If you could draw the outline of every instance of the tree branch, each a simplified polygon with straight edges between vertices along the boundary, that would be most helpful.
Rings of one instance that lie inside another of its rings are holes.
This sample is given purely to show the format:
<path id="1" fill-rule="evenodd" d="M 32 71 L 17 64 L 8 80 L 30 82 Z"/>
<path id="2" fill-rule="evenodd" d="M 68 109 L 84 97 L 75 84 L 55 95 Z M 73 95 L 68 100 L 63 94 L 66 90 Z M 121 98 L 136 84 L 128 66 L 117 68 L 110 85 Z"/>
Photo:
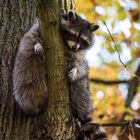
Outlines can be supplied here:
<path id="1" fill-rule="evenodd" d="M 47 78 L 46 82 L 47 84 L 48 98 L 48 105 L 46 113 L 43 114 L 45 119 L 46 119 L 47 125 L 44 126 L 47 131 L 46 135 L 47 139 L 51 139 L 55 140 L 62 139 L 68 140 L 69 139 L 74 139 L 75 137 L 74 131 L 76 130 L 74 119 L 71 115 L 71 111 L 69 97 L 69 93 L 67 81 L 65 74 L 66 68 L 66 62 L 65 62 L 63 42 L 60 32 L 60 15 L 59 6 L 56 0 L 38 0 L 40 1 L 39 5 L 40 23 L 41 36 L 42 36 L 46 59 L 45 63 L 46 67 L 46 74 Z M 68 126 L 66 122 L 70 121 L 71 122 Z M 62 131 L 62 127 L 64 130 L 66 131 Z M 67 8 L 67 6 L 64 7 Z"/>
<path id="2" fill-rule="evenodd" d="M 131 80 L 107 80 L 96 78 L 91 78 L 90 81 L 95 83 L 98 84 L 112 85 L 117 84 L 129 84 Z"/>
<path id="3" fill-rule="evenodd" d="M 82 126 L 80 130 L 80 132 L 86 132 L 84 131 L 94 130 L 96 126 L 97 127 L 100 126 L 109 127 L 113 127 L 111 126 L 116 127 L 127 126 L 132 124 L 136 124 L 140 125 L 140 120 L 136 119 L 138 120 L 124 121 L 117 122 L 107 123 L 98 123 L 94 122 L 92 123 L 88 123 Z"/>
<path id="4" fill-rule="evenodd" d="M 135 77 L 134 77 L 129 84 L 128 93 L 127 95 L 125 107 L 130 107 L 131 103 L 133 99 L 136 94 L 137 88 L 139 84 L 139 80 Z M 140 77 L 140 63 L 135 73 L 136 76 L 137 74 L 137 77 Z"/>
<path id="5" fill-rule="evenodd" d="M 102 21 L 104 25 L 105 25 L 110 36 L 112 41 L 114 44 L 115 50 L 117 51 L 118 57 L 120 62 L 123 66 L 129 73 L 133 78 L 137 78 L 137 79 L 140 83 L 140 77 L 138 76 L 130 70 L 128 68 L 126 65 L 126 63 L 125 65 L 121 58 L 119 51 L 117 47 L 117 45 L 108 27 L 106 23 L 107 22 Z"/>

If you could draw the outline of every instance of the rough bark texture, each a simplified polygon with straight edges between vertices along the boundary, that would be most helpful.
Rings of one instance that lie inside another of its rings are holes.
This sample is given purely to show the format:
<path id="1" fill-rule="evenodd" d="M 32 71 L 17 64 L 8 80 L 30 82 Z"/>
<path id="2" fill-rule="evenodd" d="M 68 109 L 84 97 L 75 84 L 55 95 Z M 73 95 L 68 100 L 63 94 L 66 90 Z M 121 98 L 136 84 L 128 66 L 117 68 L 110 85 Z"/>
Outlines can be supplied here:
<path id="1" fill-rule="evenodd" d="M 60 6 L 60 10 L 62 13 L 66 13 L 70 10 L 75 10 L 76 6 L 75 5 L 75 0 L 58 0 L 58 2 Z"/>
<path id="2" fill-rule="evenodd" d="M 48 1 L 50 0 L 42 0 L 40 4 L 40 8 L 41 14 L 40 12 L 41 22 L 41 31 L 45 46 L 46 50 L 46 65 L 47 75 L 48 95 L 49 93 L 48 100 L 48 105 L 47 112 L 45 116 L 47 117 L 47 129 L 48 135 L 50 139 L 61 140 L 66 140 L 70 139 L 74 140 L 74 128 L 74 124 L 73 119 L 70 113 L 70 109 L 69 96 L 66 78 L 65 69 L 64 53 L 63 48 L 63 43 L 62 39 L 60 35 L 60 27 L 59 25 L 60 21 L 58 9 L 58 3 L 56 3 L 56 0 Z"/>
<path id="3" fill-rule="evenodd" d="M 46 54 L 48 59 L 46 63 L 47 67 L 48 88 L 49 92 L 49 99 L 48 108 L 47 112 L 40 116 L 29 117 L 24 115 L 17 106 L 12 96 L 12 72 L 14 59 L 20 38 L 30 27 L 34 19 L 37 15 L 37 5 L 36 0 L 30 0 L 32 1 L 24 0 L 0 0 L 0 140 L 44 140 L 48 139 L 49 140 L 53 139 L 57 140 L 70 139 L 74 140 L 73 133 L 75 127 L 71 117 L 69 105 L 68 93 L 65 75 L 65 67 L 64 62 L 62 41 L 58 32 L 59 28 L 58 23 L 58 15 L 56 18 L 57 8 L 59 7 L 52 7 L 57 4 L 53 1 L 45 0 L 49 3 L 47 11 L 43 11 L 47 7 L 43 7 L 42 12 L 46 12 L 44 16 L 42 16 L 44 22 L 43 27 L 47 27 L 44 31 L 47 31 L 47 35 L 45 32 L 44 35 L 46 50 Z M 61 2 L 65 5 L 65 3 Z"/>
<path id="4" fill-rule="evenodd" d="M 16 1 L 18 0 L 0 0 L 0 140 L 28 140 L 29 138 L 29 133 L 30 119 L 23 116 L 15 104 L 12 95 L 12 75 L 11 77 L 12 72 L 13 62 L 18 44 L 21 36 L 29 27 L 31 23 L 36 15 L 36 5 L 35 0 L 30 1 L 29 3 L 27 0 L 21 1 L 23 0 Z"/>

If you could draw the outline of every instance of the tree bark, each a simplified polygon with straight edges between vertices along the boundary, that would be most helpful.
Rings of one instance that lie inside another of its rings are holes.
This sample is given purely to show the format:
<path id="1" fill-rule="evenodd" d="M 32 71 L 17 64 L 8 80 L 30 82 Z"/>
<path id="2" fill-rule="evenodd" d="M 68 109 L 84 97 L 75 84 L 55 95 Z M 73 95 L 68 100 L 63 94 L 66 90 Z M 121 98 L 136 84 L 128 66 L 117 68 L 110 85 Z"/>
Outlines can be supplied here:
<path id="1" fill-rule="evenodd" d="M 37 11 L 38 3 L 34 0 L 29 1 L 27 0 L 22 1 L 22 0 L 16 1 L 18 0 L 1 0 L 0 3 L 0 140 L 52 140 L 50 139 L 61 140 L 74 139 L 75 126 L 70 112 L 70 108 L 68 95 L 67 84 L 65 76 L 65 65 L 64 60 L 62 40 L 59 34 L 59 22 L 58 11 L 55 1 L 46 0 L 49 5 L 43 6 L 42 13 L 47 12 L 41 16 L 43 21 L 42 26 L 42 34 L 44 29 L 48 32 L 44 32 L 43 36 L 45 44 L 47 60 L 46 62 L 47 70 L 47 83 L 48 87 L 49 95 L 48 109 L 43 115 L 30 117 L 25 115 L 19 108 L 16 104 L 12 96 L 12 72 L 14 60 L 18 46 L 20 38 L 30 27 L 34 19 L 37 15 Z M 43 27 L 47 27 L 46 29 Z M 59 1 L 64 4 L 63 2 Z M 67 8 L 67 6 L 64 7 Z"/>
<path id="2" fill-rule="evenodd" d="M 31 0 L 29 3 L 27 0 L 22 1 L 22 0 L 16 1 L 18 0 L 0 0 L 0 140 L 28 140 L 29 138 L 29 133 L 30 119 L 21 114 L 20 110 L 17 108 L 14 102 L 12 95 L 12 73 L 13 63 L 16 51 L 19 41 L 20 38 L 23 34 L 29 27 L 36 16 L 36 5 L 35 0 Z"/>
<path id="3" fill-rule="evenodd" d="M 57 0 L 48 1 L 50 0 L 43 1 L 45 0 L 41 0 L 40 3 L 40 9 L 41 27 L 41 31 L 44 42 L 44 45 L 46 49 L 46 65 L 47 75 L 48 99 L 48 103 L 47 112 L 45 116 L 47 117 L 47 131 L 49 139 L 62 140 L 68 140 L 70 139 L 74 140 L 75 131 L 75 127 L 73 119 L 71 113 L 70 109 L 69 96 L 68 88 L 66 79 L 65 68 L 66 64 L 65 63 L 63 42 L 60 33 L 60 15 L 58 7 L 59 7 L 57 2 L 55 1 Z"/>
<path id="4" fill-rule="evenodd" d="M 76 7 L 75 0 L 58 0 L 59 5 L 60 9 L 60 10 L 62 13 L 66 13 L 70 10 L 75 10 Z"/>

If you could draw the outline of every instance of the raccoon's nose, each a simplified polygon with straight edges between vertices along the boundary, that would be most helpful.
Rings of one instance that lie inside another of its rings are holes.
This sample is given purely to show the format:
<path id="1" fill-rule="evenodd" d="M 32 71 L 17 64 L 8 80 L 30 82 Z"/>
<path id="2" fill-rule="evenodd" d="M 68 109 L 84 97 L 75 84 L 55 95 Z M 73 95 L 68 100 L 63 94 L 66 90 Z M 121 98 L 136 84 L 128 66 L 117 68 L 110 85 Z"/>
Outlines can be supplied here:
<path id="1" fill-rule="evenodd" d="M 77 48 L 75 44 L 73 47 L 72 45 L 72 50 L 75 50 L 73 51 L 77 50 Z"/>
<path id="2" fill-rule="evenodd" d="M 79 49 L 80 45 L 78 44 L 73 46 L 72 45 L 72 49 L 75 51 L 77 51 Z"/>

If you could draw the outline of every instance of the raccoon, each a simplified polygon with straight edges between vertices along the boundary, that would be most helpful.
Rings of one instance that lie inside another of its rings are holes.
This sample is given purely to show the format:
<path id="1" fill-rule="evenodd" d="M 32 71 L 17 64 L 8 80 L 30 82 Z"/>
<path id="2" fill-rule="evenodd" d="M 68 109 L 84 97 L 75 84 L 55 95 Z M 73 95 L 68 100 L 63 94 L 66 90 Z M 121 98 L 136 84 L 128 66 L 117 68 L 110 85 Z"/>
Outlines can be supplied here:
<path id="1" fill-rule="evenodd" d="M 65 47 L 64 45 L 65 51 L 65 57 L 67 61 L 67 74 L 69 85 L 70 95 L 70 102 L 72 110 L 73 115 L 81 124 L 81 126 L 87 123 L 92 123 L 92 118 L 91 120 L 90 114 L 92 110 L 91 100 L 90 95 L 89 85 L 88 68 L 89 70 L 87 61 L 85 57 L 86 51 L 93 45 L 94 39 L 94 35 L 93 34 L 99 27 L 98 25 L 92 24 L 87 21 L 83 19 L 73 11 L 69 11 L 69 13 L 62 18 L 61 21 L 61 33 L 64 41 Z M 90 138 L 90 140 L 97 139 L 103 140 L 107 139 L 107 137 L 104 131 L 101 127 L 97 127 L 97 134 L 93 135 L 94 132 L 90 131 L 88 131 L 84 137 L 82 133 L 82 138 L 81 136 L 81 132 L 77 139 L 78 140 L 83 140 L 87 138 Z"/>
<path id="2" fill-rule="evenodd" d="M 98 29 L 98 25 L 91 24 L 82 18 L 72 11 L 68 13 L 68 14 L 62 21 L 61 27 L 62 31 L 62 36 L 64 40 L 65 48 L 65 57 L 67 61 L 68 66 L 67 67 L 67 74 L 69 81 L 70 96 L 71 104 L 74 116 L 79 119 L 81 123 L 87 122 L 89 120 L 89 115 L 91 111 L 91 104 L 89 86 L 88 69 L 88 65 L 87 61 L 85 58 L 86 49 L 87 51 L 91 46 L 93 42 L 93 37 L 92 35 L 94 31 Z"/>
<path id="3" fill-rule="evenodd" d="M 43 50 L 42 43 L 39 30 L 39 21 L 36 19 L 33 24 L 31 28 L 24 35 L 21 39 L 20 42 L 18 50 L 16 55 L 13 72 L 13 95 L 16 101 L 22 110 L 27 114 L 36 114 L 41 112 L 46 109 L 47 101 L 47 87 L 45 81 L 46 74 L 45 67 L 45 59 L 43 54 Z"/>
<path id="4" fill-rule="evenodd" d="M 87 21 L 83 19 L 77 14 L 73 11 L 69 11 L 68 14 L 61 15 L 61 27 L 60 25 L 61 32 L 64 42 L 65 58 L 67 62 L 67 74 L 70 97 L 70 102 L 72 110 L 73 115 L 78 122 L 79 122 L 81 126 L 85 124 L 92 123 L 92 118 L 91 120 L 90 114 L 92 110 L 91 103 L 89 86 L 88 69 L 88 64 L 85 58 L 86 51 L 91 47 L 94 39 L 93 34 L 99 27 L 98 25 L 92 24 Z M 15 60 L 14 68 L 13 73 L 13 94 L 17 102 L 22 110 L 27 113 L 37 114 L 46 108 L 47 100 L 47 87 L 45 81 L 45 75 L 46 73 L 44 63 L 45 60 L 43 52 L 43 45 L 41 39 L 39 28 L 39 24 L 38 20 L 29 30 L 22 38 L 20 42 L 18 51 Z M 83 133 L 79 133 L 77 140 L 84 140 L 88 139 L 92 140 L 96 139 L 101 140 L 106 140 L 106 134 L 99 128 L 94 136 L 95 132 L 89 131 Z"/>

